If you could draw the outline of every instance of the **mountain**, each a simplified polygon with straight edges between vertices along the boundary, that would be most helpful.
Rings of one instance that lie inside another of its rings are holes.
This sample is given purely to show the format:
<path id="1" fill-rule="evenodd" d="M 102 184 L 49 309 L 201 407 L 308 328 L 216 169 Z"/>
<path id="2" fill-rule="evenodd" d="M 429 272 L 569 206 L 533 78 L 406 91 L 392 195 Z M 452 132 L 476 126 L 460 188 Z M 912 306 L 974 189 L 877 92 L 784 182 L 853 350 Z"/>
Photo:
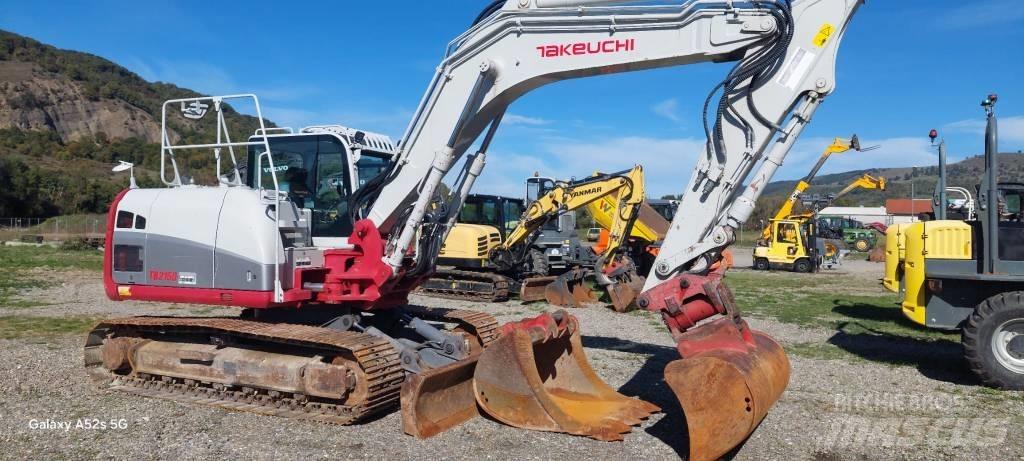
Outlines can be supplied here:
<path id="1" fill-rule="evenodd" d="M 0 190 L 0 217 L 39 217 L 82 212 L 104 212 L 112 196 L 128 182 L 124 175 L 113 175 L 109 168 L 119 160 L 134 162 L 140 184 L 157 185 L 158 179 L 161 106 L 166 99 L 200 96 L 197 92 L 168 83 L 149 82 L 116 63 L 91 54 L 59 49 L 13 33 L 0 30 L 0 184 L 11 184 Z M 173 142 L 211 140 L 215 132 L 215 125 L 208 116 L 206 121 L 168 120 L 169 136 Z M 228 107 L 224 112 L 233 139 L 244 139 L 258 127 L 257 118 L 241 114 Z M 210 180 L 201 174 L 214 159 L 208 152 L 188 157 L 187 163 L 200 179 Z"/>

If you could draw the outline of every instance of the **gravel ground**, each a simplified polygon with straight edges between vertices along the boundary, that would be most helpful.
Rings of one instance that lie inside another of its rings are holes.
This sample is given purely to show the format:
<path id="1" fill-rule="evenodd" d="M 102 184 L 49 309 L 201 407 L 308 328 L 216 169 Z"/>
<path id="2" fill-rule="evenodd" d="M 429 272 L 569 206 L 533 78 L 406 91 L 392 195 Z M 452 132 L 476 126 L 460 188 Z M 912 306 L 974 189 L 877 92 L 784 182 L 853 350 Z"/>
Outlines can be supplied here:
<path id="1" fill-rule="evenodd" d="M 671 339 L 657 319 L 645 314 L 619 314 L 597 307 L 572 311 L 581 321 L 587 353 L 598 375 L 625 394 L 640 396 L 666 409 L 630 433 L 622 443 L 606 443 L 572 436 L 515 429 L 481 417 L 435 438 L 419 441 L 402 434 L 397 411 L 358 426 L 340 427 L 247 414 L 113 393 L 92 386 L 81 367 L 82 337 L 0 339 L 0 459 L 44 457 L 80 459 L 110 458 L 159 459 L 240 458 L 263 459 L 412 459 L 673 459 L 686 454 L 681 411 L 660 376 L 664 365 L 677 357 Z M 734 455 L 736 460 L 799 459 L 841 460 L 852 459 L 1024 459 L 1024 394 L 992 391 L 978 386 L 967 373 L 937 375 L 909 366 L 817 359 L 790 354 L 794 373 L 786 393 L 746 444 Z M 65 285 L 28 294 L 31 298 L 56 300 L 54 305 L 15 310 L 0 305 L 0 314 L 62 316 L 71 315 L 110 316 L 147 314 L 225 315 L 236 311 L 203 307 L 106 301 L 96 273 L 69 273 Z M 507 322 L 551 307 L 514 302 L 483 304 L 414 297 L 414 304 L 480 309 Z M 811 329 L 755 318 L 750 323 L 778 339 L 784 345 L 826 341 L 836 333 L 827 329 Z M 834 276 L 846 278 L 853 287 L 876 283 L 879 265 L 855 260 Z M 70 429 L 34 428 L 45 421 L 71 422 Z M 85 428 L 92 421 L 123 427 Z"/>

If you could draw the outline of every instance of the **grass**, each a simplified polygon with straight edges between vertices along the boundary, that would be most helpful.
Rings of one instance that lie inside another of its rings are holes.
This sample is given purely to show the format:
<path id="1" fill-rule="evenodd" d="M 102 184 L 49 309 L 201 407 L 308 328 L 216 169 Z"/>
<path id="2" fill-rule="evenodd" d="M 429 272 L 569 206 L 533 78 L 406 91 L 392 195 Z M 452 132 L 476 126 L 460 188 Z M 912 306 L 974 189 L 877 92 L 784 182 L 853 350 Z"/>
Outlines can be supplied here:
<path id="1" fill-rule="evenodd" d="M 58 271 L 81 270 L 100 271 L 102 267 L 102 253 L 94 250 L 71 251 L 48 247 L 19 246 L 15 247 L 3 246 L 0 250 L 0 307 L 19 309 L 47 305 L 36 301 L 16 299 L 18 295 L 26 290 L 51 286 L 59 282 L 59 277 L 41 274 L 45 270 Z"/>
<path id="2" fill-rule="evenodd" d="M 860 287 L 845 285 L 851 282 L 845 278 L 816 275 L 799 275 L 783 272 L 730 272 L 726 280 L 743 312 L 756 317 L 769 318 L 806 327 L 818 327 L 837 329 L 855 323 L 865 329 L 877 332 L 926 339 L 945 339 L 949 337 L 949 333 L 924 328 L 912 323 L 903 316 L 899 307 L 900 298 L 894 294 L 889 294 L 879 289 L 877 295 Z"/>
<path id="3" fill-rule="evenodd" d="M 98 322 L 97 318 L 85 316 L 55 317 L 47 317 L 16 315 L 2 315 L 0 319 L 0 339 L 31 338 L 47 339 L 61 335 L 78 334 L 87 332 Z"/>
<path id="4" fill-rule="evenodd" d="M 786 351 L 794 355 L 812 359 L 858 362 L 868 361 L 896 366 L 912 366 L 944 373 L 963 373 L 962 350 L 959 344 L 960 334 L 928 329 L 915 324 L 904 317 L 899 306 L 900 298 L 881 289 L 873 289 L 869 281 L 820 275 L 801 275 L 783 272 L 754 272 L 732 271 L 727 276 L 727 281 L 743 313 L 752 317 L 765 318 L 809 328 L 823 328 L 834 332 L 826 342 L 785 344 Z"/>

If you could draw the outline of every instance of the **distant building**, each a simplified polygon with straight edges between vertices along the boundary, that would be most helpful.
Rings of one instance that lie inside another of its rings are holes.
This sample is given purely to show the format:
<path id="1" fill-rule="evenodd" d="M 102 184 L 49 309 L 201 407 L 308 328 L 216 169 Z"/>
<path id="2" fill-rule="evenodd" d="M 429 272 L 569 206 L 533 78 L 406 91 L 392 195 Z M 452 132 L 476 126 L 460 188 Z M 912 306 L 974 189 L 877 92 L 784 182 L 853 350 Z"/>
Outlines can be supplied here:
<path id="1" fill-rule="evenodd" d="M 883 224 L 887 226 L 893 224 L 893 217 L 889 215 L 885 207 L 844 207 L 833 206 L 822 209 L 819 213 L 820 216 L 834 216 L 847 218 L 855 220 L 865 224 L 875 223 L 875 222 Z"/>
<path id="2" fill-rule="evenodd" d="M 890 199 L 886 201 L 885 209 L 893 218 L 893 223 L 915 222 L 921 214 L 930 214 L 934 215 L 931 199 Z"/>

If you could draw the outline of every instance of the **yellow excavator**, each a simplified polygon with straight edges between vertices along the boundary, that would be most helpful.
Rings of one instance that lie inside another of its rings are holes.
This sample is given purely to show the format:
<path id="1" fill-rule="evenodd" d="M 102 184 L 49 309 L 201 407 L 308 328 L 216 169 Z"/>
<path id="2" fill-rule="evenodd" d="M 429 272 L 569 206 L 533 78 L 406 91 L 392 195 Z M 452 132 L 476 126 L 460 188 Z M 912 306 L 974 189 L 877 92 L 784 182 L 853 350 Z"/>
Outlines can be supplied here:
<path id="1" fill-rule="evenodd" d="M 592 270 L 579 265 L 556 277 L 551 277 L 545 289 L 545 299 L 550 303 L 561 306 L 580 307 L 585 303 L 595 302 L 599 299 L 584 281 L 591 278 L 604 291 L 615 310 L 623 312 L 631 306 L 645 279 L 638 272 L 627 243 L 631 235 L 645 199 L 643 169 L 639 164 L 630 169 L 614 173 L 597 173 L 583 180 L 553 183 L 551 187 L 530 204 L 520 223 L 520 232 L 510 234 L 509 241 L 520 239 L 537 231 L 543 224 L 560 215 L 592 204 L 600 200 L 610 199 L 614 201 L 612 219 L 608 226 L 608 244 L 597 257 Z M 493 260 L 515 262 L 514 253 L 507 244 L 492 252 Z"/>
<path id="2" fill-rule="evenodd" d="M 837 137 L 825 150 L 807 176 L 797 183 L 793 191 L 762 231 L 754 251 L 753 267 L 758 270 L 768 270 L 774 267 L 781 267 L 798 272 L 814 272 L 824 263 L 830 262 L 834 264 L 838 262 L 842 245 L 828 239 L 819 239 L 817 225 L 815 221 L 816 211 L 794 214 L 795 205 L 800 199 L 826 161 L 834 154 L 841 154 L 851 150 L 863 152 L 877 149 L 879 146 L 862 147 L 857 134 L 848 139 Z M 836 195 L 827 200 L 831 202 L 859 188 L 884 190 L 886 186 L 885 178 L 878 178 L 865 174 L 852 182 Z"/>
<path id="3" fill-rule="evenodd" d="M 599 284 L 607 290 L 614 306 L 627 306 L 634 296 L 629 293 L 643 283 L 643 277 L 637 277 L 627 242 L 628 236 L 640 231 L 647 235 L 653 232 L 646 225 L 636 230 L 633 226 L 644 198 L 642 166 L 636 166 L 631 169 L 613 173 L 597 173 L 583 180 L 559 181 L 549 180 L 529 182 L 543 185 L 521 215 L 522 201 L 498 196 L 468 196 L 461 212 L 462 221 L 454 226 L 439 254 L 438 263 L 450 267 L 438 270 L 420 289 L 426 293 L 446 297 L 506 300 L 510 292 L 517 292 L 522 301 L 546 299 L 553 304 L 578 307 L 585 302 L 594 302 L 598 298 L 589 290 L 582 289 L 582 279 L 592 274 L 590 267 L 596 268 L 593 273 Z M 566 214 L 599 201 L 609 207 L 609 242 L 599 255 L 579 244 L 574 235 L 576 229 L 566 229 L 573 238 L 557 239 L 557 249 L 536 244 L 542 234 L 557 231 L 544 228 Z M 548 275 L 553 259 L 570 274 L 564 277 Z"/>

